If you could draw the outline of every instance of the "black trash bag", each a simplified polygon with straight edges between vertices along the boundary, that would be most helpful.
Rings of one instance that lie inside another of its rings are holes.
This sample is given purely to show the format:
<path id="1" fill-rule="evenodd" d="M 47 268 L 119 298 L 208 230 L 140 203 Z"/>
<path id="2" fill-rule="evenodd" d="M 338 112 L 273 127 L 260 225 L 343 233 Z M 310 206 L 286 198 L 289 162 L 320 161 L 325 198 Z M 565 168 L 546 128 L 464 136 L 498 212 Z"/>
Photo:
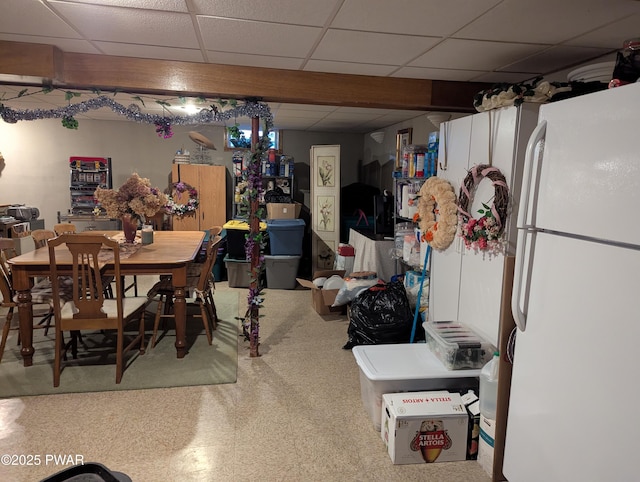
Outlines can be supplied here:
<path id="1" fill-rule="evenodd" d="M 360 293 L 352 302 L 350 312 L 350 321 L 348 329 L 348 342 L 342 347 L 347 350 L 358 345 L 389 344 L 406 343 L 410 342 L 414 316 L 410 307 L 405 288 L 401 280 L 389 283 L 380 283 Z M 416 336 L 421 332 L 424 340 L 424 330 L 416 330 Z"/>
<path id="2" fill-rule="evenodd" d="M 281 187 L 275 187 L 274 189 L 266 191 L 264 197 L 266 203 L 292 203 L 291 194 L 285 194 Z"/>

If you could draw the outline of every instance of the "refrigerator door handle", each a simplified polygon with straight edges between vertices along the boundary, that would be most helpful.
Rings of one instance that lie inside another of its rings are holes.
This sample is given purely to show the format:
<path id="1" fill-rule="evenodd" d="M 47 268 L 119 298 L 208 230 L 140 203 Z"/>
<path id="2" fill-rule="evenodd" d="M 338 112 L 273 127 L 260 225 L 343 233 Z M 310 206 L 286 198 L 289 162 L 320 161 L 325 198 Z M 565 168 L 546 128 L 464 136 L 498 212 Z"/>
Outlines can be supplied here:
<path id="1" fill-rule="evenodd" d="M 535 156 L 536 147 L 546 136 L 546 121 L 542 120 L 535 128 L 528 141 L 525 154 L 522 188 L 520 198 L 517 221 L 518 232 L 516 246 L 516 254 L 511 308 L 515 323 L 521 331 L 525 331 L 526 325 L 526 308 L 527 300 L 523 298 L 529 283 L 525 276 L 525 267 L 529 266 L 532 243 L 530 243 L 530 251 L 527 253 L 527 235 L 532 233 L 527 229 L 532 227 L 527 219 L 531 197 L 537 190 L 537 186 L 533 186 L 534 178 L 533 174 L 538 172 L 538 161 L 540 156 Z M 526 269 L 528 278 L 530 270 Z"/>
<path id="2" fill-rule="evenodd" d="M 529 208 L 529 202 L 531 198 L 531 191 L 535 188 L 532 184 L 533 177 L 533 173 L 537 171 L 537 165 L 538 155 L 534 160 L 535 149 L 539 142 L 545 138 L 546 132 L 546 121 L 544 120 L 538 124 L 532 133 L 527 144 L 525 155 L 522 188 L 518 213 L 517 222 L 518 228 L 527 227 L 527 215 Z M 536 171 L 533 170 L 536 166 Z"/>
<path id="3" fill-rule="evenodd" d="M 529 231 L 525 229 L 517 229 L 517 251 L 515 260 L 513 286 L 511 305 L 511 309 L 516 325 L 521 331 L 525 331 L 527 318 L 525 311 L 521 306 L 523 287 L 524 278 L 525 258 L 528 258 L 526 250 L 526 242 Z"/>

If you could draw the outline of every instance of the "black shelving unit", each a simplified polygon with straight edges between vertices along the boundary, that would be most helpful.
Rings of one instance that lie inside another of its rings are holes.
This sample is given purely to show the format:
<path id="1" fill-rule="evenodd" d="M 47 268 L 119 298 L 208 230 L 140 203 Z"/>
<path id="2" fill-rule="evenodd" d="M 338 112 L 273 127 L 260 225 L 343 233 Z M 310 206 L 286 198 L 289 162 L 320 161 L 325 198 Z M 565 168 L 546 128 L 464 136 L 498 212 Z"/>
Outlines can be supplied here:
<path id="1" fill-rule="evenodd" d="M 288 175 L 278 175 L 262 174 L 262 196 L 260 200 L 261 207 L 265 208 L 265 218 L 266 216 L 266 206 L 264 196 L 267 192 L 279 187 L 285 196 L 290 196 L 293 203 L 294 185 L 293 187 L 294 179 L 293 158 L 286 156 L 280 156 L 280 162 L 284 160 L 291 163 L 286 171 Z M 242 212 L 242 204 L 239 197 L 243 194 L 238 192 L 237 188 L 243 181 L 243 175 L 237 173 L 234 177 L 233 216 L 235 218 L 241 217 L 246 214 Z M 272 172 L 281 172 L 279 163 L 276 164 Z"/>

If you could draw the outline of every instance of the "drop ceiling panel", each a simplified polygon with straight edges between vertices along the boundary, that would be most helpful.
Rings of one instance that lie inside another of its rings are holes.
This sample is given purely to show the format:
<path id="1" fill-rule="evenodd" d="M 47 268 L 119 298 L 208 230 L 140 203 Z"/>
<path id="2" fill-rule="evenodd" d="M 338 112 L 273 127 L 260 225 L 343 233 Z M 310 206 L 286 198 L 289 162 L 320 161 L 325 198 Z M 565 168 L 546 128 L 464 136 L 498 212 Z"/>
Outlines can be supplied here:
<path id="1" fill-rule="evenodd" d="M 406 35 L 399 35 L 329 29 L 312 55 L 313 59 L 393 65 L 401 65 L 418 55 L 437 43 L 439 39 L 432 37 L 421 37 Z"/>
<path id="2" fill-rule="evenodd" d="M 523 42 L 547 44 L 562 42 L 632 14 L 640 12 L 640 3 L 628 0 L 589 0 L 573 1 L 539 0 L 532 2 L 517 0 L 505 0 L 494 8 L 456 33 L 455 37 L 462 38 L 493 40 L 511 42 Z"/>
<path id="3" fill-rule="evenodd" d="M 379 32 L 411 34 L 418 35 L 441 36 L 450 35 L 478 16 L 501 0 L 476 0 L 472 2 L 465 0 L 432 1 L 418 0 L 346 0 L 332 23 L 333 28 Z"/>
<path id="4" fill-rule="evenodd" d="M 304 70 L 308 71 L 338 73 L 358 75 L 387 76 L 396 70 L 398 66 L 391 66 L 376 64 L 369 64 L 353 62 L 343 62 L 323 60 L 309 60 L 305 65 Z"/>
<path id="5" fill-rule="evenodd" d="M 207 55 L 208 61 L 212 63 L 270 68 L 292 70 L 298 70 L 303 61 L 302 59 L 289 57 L 243 54 L 224 52 L 220 52 L 208 50 Z"/>
<path id="6" fill-rule="evenodd" d="M 290 112 L 295 113 L 302 116 L 306 115 L 309 116 L 326 115 L 327 113 L 335 111 L 338 108 L 334 106 L 321 105 L 299 104 L 281 104 L 277 112 Z"/>
<path id="7" fill-rule="evenodd" d="M 111 6 L 135 8 L 143 9 L 160 10 L 182 12 L 188 12 L 185 0 L 73 0 L 77 3 Z"/>
<path id="8" fill-rule="evenodd" d="M 205 48 L 209 50 L 254 54 L 304 58 L 312 46 L 321 29 L 315 27 L 299 26 L 280 24 L 271 24 L 251 21 L 224 19 L 214 17 L 198 16 L 197 18 Z"/>
<path id="9" fill-rule="evenodd" d="M 195 62 L 205 62 L 202 53 L 199 49 L 190 49 L 161 46 L 127 44 L 129 43 L 101 42 L 95 41 L 95 45 L 99 47 L 102 53 L 107 55 L 171 60 Z"/>
<path id="10" fill-rule="evenodd" d="M 73 23 L 78 30 L 88 39 L 105 41 L 189 48 L 199 48 L 191 18 L 188 14 L 92 5 L 66 3 L 68 2 L 50 1 L 51 5 L 63 16 Z"/>
<path id="11" fill-rule="evenodd" d="M 72 28 L 60 19 L 40 2 L 17 0 L 3 0 L 0 9 L 0 31 L 4 33 L 13 33 L 39 36 L 54 37 L 80 38 L 80 35 Z"/>
<path id="12" fill-rule="evenodd" d="M 432 67 L 467 70 L 494 70 L 541 51 L 547 47 L 543 45 L 524 44 L 448 39 L 441 43 L 425 54 L 413 61 L 409 66 L 422 67 Z"/>
<path id="13" fill-rule="evenodd" d="M 403 67 L 394 72 L 392 77 L 425 79 L 438 80 L 469 81 L 483 71 L 477 71 L 457 69 L 442 69 L 422 67 Z"/>
<path id="14" fill-rule="evenodd" d="M 552 47 L 544 51 L 499 69 L 504 71 L 537 73 L 554 71 L 562 68 L 573 61 L 577 64 L 588 61 L 606 54 L 608 51 L 604 49 L 583 47 L 565 46 Z"/>
<path id="15" fill-rule="evenodd" d="M 277 23 L 296 24 L 312 26 L 323 26 L 341 0 L 317 0 L 302 2 L 298 0 L 218 0 L 214 2 L 210 0 L 191 0 L 198 14 L 222 17 L 272 22 Z"/>
<path id="16" fill-rule="evenodd" d="M 635 14 L 623 18 L 619 20 L 574 38 L 567 41 L 567 45 L 588 46 L 606 48 L 613 48 L 618 49 L 622 47 L 624 39 L 637 38 L 640 34 L 640 14 Z"/>
<path id="17" fill-rule="evenodd" d="M 17 42 L 33 42 L 55 46 L 63 51 L 67 51 L 79 53 L 94 54 L 100 54 L 101 52 L 89 41 L 78 39 L 33 36 L 14 34 L 6 34 L 0 33 L 0 40 L 3 40 Z"/>

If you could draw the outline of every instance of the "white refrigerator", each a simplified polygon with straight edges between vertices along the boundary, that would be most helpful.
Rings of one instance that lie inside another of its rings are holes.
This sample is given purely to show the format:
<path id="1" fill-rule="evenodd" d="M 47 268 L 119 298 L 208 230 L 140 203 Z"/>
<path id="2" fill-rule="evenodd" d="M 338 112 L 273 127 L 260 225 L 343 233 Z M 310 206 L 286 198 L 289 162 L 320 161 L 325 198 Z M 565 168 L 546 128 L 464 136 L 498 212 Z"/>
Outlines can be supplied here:
<path id="1" fill-rule="evenodd" d="M 538 125 L 528 144 L 518 216 L 518 236 L 512 307 L 517 326 L 503 471 L 509 482 L 598 481 L 640 481 L 637 446 L 640 435 L 640 85 L 638 83 L 541 106 Z"/>

